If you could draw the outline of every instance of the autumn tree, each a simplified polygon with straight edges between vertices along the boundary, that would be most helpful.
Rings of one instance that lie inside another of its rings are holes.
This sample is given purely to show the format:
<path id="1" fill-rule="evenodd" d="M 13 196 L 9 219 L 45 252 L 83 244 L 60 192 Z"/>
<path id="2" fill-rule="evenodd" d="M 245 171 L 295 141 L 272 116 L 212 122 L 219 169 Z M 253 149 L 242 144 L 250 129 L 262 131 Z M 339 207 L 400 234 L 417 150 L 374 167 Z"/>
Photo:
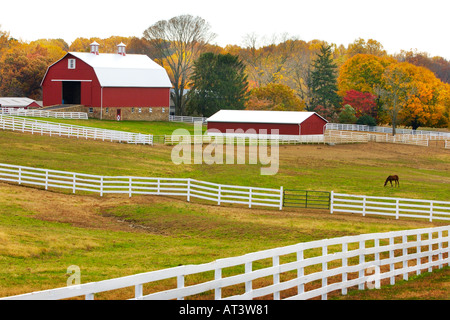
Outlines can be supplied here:
<path id="1" fill-rule="evenodd" d="M 193 84 L 188 95 L 187 110 L 189 114 L 199 115 L 207 117 L 222 109 L 244 109 L 248 96 L 248 82 L 244 64 L 240 61 L 238 57 L 230 54 L 216 54 L 209 52 L 201 55 L 198 60 L 194 63 L 194 69 L 191 78 Z"/>
<path id="2" fill-rule="evenodd" d="M 175 104 L 176 113 L 183 116 L 185 112 L 185 104 L 183 98 L 192 70 L 195 61 L 199 56 L 206 44 L 215 39 L 215 34 L 210 31 L 210 25 L 202 18 L 189 15 L 182 15 L 166 20 L 162 20 L 157 22 L 144 31 L 144 38 L 148 40 L 158 53 L 157 61 L 166 68 L 171 79 L 174 91 L 173 99 Z"/>
<path id="3" fill-rule="evenodd" d="M 1 76 L 0 91 L 4 96 L 11 96 L 28 97 L 39 100 L 42 94 L 40 84 L 45 73 L 49 65 L 62 57 L 65 53 L 60 47 L 47 45 L 47 48 L 38 44 L 17 43 L 13 45 L 5 51 L 0 59 L 0 72 Z"/>
<path id="4" fill-rule="evenodd" d="M 361 92 L 354 90 L 350 90 L 343 98 L 343 104 L 352 106 L 354 108 L 356 117 L 358 118 L 364 114 L 369 115 L 373 117 L 377 117 L 377 96 L 368 92 Z"/>
<path id="5" fill-rule="evenodd" d="M 337 112 L 339 108 L 341 99 L 338 95 L 337 78 L 337 67 L 332 58 L 331 46 L 327 45 L 322 45 L 318 54 L 312 64 L 310 83 L 311 91 L 312 95 L 310 104 L 308 106 L 308 110 L 313 111 L 319 106 L 321 106 L 333 113 Z"/>
<path id="6" fill-rule="evenodd" d="M 349 58 L 350 58 L 358 54 L 367 54 L 376 56 L 381 57 L 387 56 L 387 52 L 384 49 L 382 44 L 376 40 L 370 39 L 366 42 L 363 38 L 359 38 L 349 45 L 347 49 L 347 54 Z"/>
<path id="7" fill-rule="evenodd" d="M 251 89 L 250 97 L 247 103 L 246 109 L 251 110 L 262 110 L 285 111 L 300 111 L 304 110 L 305 106 L 304 102 L 300 99 L 298 97 L 292 89 L 286 85 L 270 83 L 268 85 L 257 88 Z"/>

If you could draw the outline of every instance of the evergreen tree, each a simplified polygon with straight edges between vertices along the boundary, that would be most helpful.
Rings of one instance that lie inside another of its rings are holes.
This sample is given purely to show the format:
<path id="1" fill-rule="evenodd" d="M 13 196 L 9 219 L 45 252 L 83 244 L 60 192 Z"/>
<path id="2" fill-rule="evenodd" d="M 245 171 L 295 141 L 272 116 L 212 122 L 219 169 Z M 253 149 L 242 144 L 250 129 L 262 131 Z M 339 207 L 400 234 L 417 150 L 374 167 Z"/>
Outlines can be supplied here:
<path id="1" fill-rule="evenodd" d="M 222 109 L 244 109 L 249 96 L 247 76 L 245 72 L 245 67 L 238 57 L 230 54 L 216 54 L 209 52 L 201 55 L 194 65 L 194 71 L 191 80 L 193 84 L 188 98 L 187 109 L 188 113 L 192 115 L 199 115 L 207 117 Z"/>
<path id="2" fill-rule="evenodd" d="M 322 45 L 316 59 L 313 61 L 310 79 L 310 87 L 312 96 L 308 110 L 313 111 L 319 106 L 326 110 L 331 114 L 335 114 L 338 112 L 340 103 L 340 98 L 337 93 L 338 90 L 337 85 L 337 66 L 333 61 L 331 47 L 332 46 Z"/>

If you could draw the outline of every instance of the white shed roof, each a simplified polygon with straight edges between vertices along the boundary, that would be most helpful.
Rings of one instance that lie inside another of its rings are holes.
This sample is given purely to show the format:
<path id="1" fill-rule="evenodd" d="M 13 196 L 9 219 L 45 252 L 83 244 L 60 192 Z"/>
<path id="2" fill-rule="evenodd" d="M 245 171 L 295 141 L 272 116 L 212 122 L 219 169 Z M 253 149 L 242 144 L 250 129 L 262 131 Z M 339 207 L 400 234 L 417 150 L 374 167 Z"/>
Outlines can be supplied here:
<path id="1" fill-rule="evenodd" d="M 216 113 L 207 119 L 208 122 L 220 122 L 255 123 L 271 123 L 294 124 L 300 124 L 313 115 L 316 114 L 323 119 L 324 118 L 314 112 L 294 111 L 279 111 L 245 110 L 221 110 Z"/>
<path id="2" fill-rule="evenodd" d="M 152 87 L 171 88 L 172 84 L 166 71 L 163 67 L 156 63 L 146 55 L 132 54 L 121 55 L 110 53 L 105 53 L 95 54 L 83 52 L 70 52 L 68 53 L 83 61 L 93 68 L 102 87 Z"/>
<path id="3" fill-rule="evenodd" d="M 0 97 L 0 106 L 3 107 L 12 107 L 17 108 L 22 107 L 26 107 L 36 101 L 34 100 L 29 98 L 23 97 Z"/>

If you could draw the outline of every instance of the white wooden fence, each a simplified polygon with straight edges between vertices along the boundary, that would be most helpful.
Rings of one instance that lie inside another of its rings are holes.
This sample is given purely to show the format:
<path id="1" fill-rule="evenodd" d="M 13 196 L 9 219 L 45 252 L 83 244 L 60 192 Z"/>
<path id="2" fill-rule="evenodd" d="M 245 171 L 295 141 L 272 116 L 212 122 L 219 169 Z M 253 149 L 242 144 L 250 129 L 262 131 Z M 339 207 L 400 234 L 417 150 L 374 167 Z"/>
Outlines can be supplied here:
<path id="1" fill-rule="evenodd" d="M 4 115 L 18 116 L 35 117 L 49 118 L 66 119 L 88 119 L 88 114 L 84 112 L 57 112 L 41 110 L 26 109 L 8 108 L 0 108 L 0 113 Z"/>
<path id="2" fill-rule="evenodd" d="M 153 144 L 153 136 L 148 134 L 143 134 L 112 130 L 81 126 L 45 121 L 2 115 L 0 113 L 0 129 L 44 135 L 72 137 L 115 142 L 122 142 L 134 144 Z"/>
<path id="3" fill-rule="evenodd" d="M 381 284 L 395 284 L 396 276 L 408 281 L 409 275 L 440 268 L 450 263 L 449 251 L 450 226 L 380 233 L 376 233 L 320 240 L 246 254 L 242 256 L 220 259 L 213 262 L 197 265 L 186 265 L 113 279 L 59 288 L 3 298 L 11 300 L 47 300 L 65 299 L 82 296 L 92 301 L 95 294 L 128 287 L 134 287 L 134 297 L 129 298 L 139 300 L 194 299 L 201 293 L 204 300 L 206 293 L 211 292 L 210 299 L 250 300 L 257 298 L 270 299 L 303 300 L 315 298 L 327 299 L 329 293 L 347 294 L 348 289 L 369 289 L 380 288 Z M 167 279 L 176 279 L 176 284 L 158 292 L 148 284 Z M 195 275 L 195 282 L 189 277 Z"/>
<path id="4" fill-rule="evenodd" d="M 392 128 L 388 127 L 372 126 L 352 124 L 327 123 L 325 127 L 326 130 L 351 131 L 361 131 L 383 133 L 388 133 L 392 134 Z M 430 137 L 430 138 L 435 137 L 441 137 L 445 140 L 446 139 L 450 139 L 450 132 L 420 130 L 404 129 L 396 128 L 396 134 L 422 135 L 426 135 Z"/>
<path id="5" fill-rule="evenodd" d="M 198 117 L 184 116 L 180 116 L 170 115 L 169 117 L 169 121 L 174 122 L 181 122 L 188 123 L 201 122 L 202 124 L 206 124 L 207 122 L 207 118 L 205 117 Z"/>
<path id="6" fill-rule="evenodd" d="M 236 136 L 228 135 L 193 135 L 189 136 L 175 135 L 164 135 L 164 143 L 170 145 L 181 143 L 195 144 L 216 143 L 244 145 L 253 145 L 264 144 L 268 145 L 277 144 L 281 145 L 288 144 L 324 144 L 324 136 L 322 135 L 289 136 L 270 136 L 262 135 L 256 136 L 234 135 Z"/>
<path id="7" fill-rule="evenodd" d="M 407 144 L 423 146 L 429 146 L 430 136 L 404 134 L 400 134 L 393 136 L 387 133 L 383 134 L 377 133 L 360 132 L 350 131 L 343 131 L 327 130 L 325 133 L 325 142 L 330 143 L 334 143 L 338 144 L 345 143 L 366 143 L 370 141 L 376 142 L 395 143 Z"/>
<path id="8" fill-rule="evenodd" d="M 4 164 L 0 164 L 0 181 L 4 181 L 16 183 L 43 187 L 47 190 L 49 188 L 67 189 L 73 192 L 82 191 L 97 193 L 101 196 L 108 194 L 126 194 L 130 196 L 135 195 L 151 195 L 184 196 L 189 201 L 194 198 L 211 201 L 219 205 L 226 203 L 246 205 L 250 208 L 257 206 L 274 207 L 282 210 L 283 198 L 283 188 L 275 189 L 218 184 L 187 178 L 158 178 L 127 176 L 103 176 L 36 168 Z"/>
<path id="9" fill-rule="evenodd" d="M 429 219 L 429 221 L 438 220 L 450 220 L 450 202 L 443 201 L 411 199 L 383 197 L 379 197 L 360 195 L 355 195 L 343 194 L 331 192 L 330 199 L 330 213 L 339 212 L 355 213 L 364 215 L 373 215 L 392 216 L 398 219 L 402 217 L 425 219 Z"/>

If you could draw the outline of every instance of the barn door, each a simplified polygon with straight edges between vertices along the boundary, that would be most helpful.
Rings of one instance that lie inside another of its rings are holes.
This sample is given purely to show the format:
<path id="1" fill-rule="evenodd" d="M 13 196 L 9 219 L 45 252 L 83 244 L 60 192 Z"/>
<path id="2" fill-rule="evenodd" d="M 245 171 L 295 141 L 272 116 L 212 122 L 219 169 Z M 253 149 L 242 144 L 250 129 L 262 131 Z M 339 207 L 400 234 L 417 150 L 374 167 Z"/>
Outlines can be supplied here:
<path id="1" fill-rule="evenodd" d="M 121 113 L 121 109 L 117 109 L 117 114 L 116 119 L 117 121 L 121 121 L 122 120 Z"/>
<path id="2" fill-rule="evenodd" d="M 63 81 L 62 84 L 62 104 L 80 104 L 81 102 L 81 82 L 79 81 Z"/>

